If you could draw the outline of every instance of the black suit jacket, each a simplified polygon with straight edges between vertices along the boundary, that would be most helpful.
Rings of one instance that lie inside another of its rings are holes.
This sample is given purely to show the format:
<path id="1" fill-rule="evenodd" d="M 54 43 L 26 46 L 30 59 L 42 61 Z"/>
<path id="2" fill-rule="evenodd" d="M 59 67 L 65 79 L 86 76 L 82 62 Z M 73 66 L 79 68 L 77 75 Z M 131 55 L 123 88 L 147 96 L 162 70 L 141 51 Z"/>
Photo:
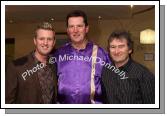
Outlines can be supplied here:
<path id="1" fill-rule="evenodd" d="M 155 79 L 153 74 L 149 72 L 149 70 L 143 66 L 131 60 L 131 61 L 128 62 L 128 66 L 125 66 L 123 70 L 128 78 L 124 79 L 121 79 L 120 75 L 111 70 L 111 69 L 104 67 L 102 74 L 102 85 L 103 99 L 104 103 L 111 104 L 154 104 L 155 102 Z"/>

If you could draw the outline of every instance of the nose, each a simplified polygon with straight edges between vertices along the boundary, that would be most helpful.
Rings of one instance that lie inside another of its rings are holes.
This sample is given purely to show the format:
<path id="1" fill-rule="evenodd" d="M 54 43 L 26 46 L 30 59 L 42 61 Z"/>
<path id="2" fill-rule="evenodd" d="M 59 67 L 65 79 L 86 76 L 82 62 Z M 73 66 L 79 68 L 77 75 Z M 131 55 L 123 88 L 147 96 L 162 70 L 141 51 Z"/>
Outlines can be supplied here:
<path id="1" fill-rule="evenodd" d="M 48 39 L 46 39 L 48 38 L 44 39 L 44 45 L 47 45 L 48 43 Z"/>
<path id="2" fill-rule="evenodd" d="M 115 54 L 119 54 L 120 51 L 118 47 L 116 47 L 115 50 Z"/>
<path id="3" fill-rule="evenodd" d="M 74 27 L 74 32 L 78 32 L 78 27 Z"/>

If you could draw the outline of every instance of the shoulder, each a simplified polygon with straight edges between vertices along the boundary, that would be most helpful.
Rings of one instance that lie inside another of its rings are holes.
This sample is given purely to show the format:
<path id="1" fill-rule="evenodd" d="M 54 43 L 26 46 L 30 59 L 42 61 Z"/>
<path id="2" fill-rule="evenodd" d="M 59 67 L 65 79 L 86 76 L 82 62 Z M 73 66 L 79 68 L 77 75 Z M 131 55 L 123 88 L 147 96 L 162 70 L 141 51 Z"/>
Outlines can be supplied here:
<path id="1" fill-rule="evenodd" d="M 102 55 L 106 55 L 107 53 L 105 49 L 96 44 L 93 44 L 93 46 L 97 46 L 98 52 L 98 53 Z"/>
<path id="2" fill-rule="evenodd" d="M 66 43 L 66 44 L 55 50 L 55 53 L 61 52 L 60 53 L 63 51 L 65 51 L 69 49 L 70 45 L 70 43 Z"/>
<path id="3" fill-rule="evenodd" d="M 16 66 L 20 66 L 25 64 L 29 61 L 28 60 L 29 55 L 27 55 L 22 57 L 21 57 L 15 60 L 13 60 L 13 64 Z"/>
<path id="4" fill-rule="evenodd" d="M 135 73 L 143 77 L 154 77 L 154 74 L 145 66 L 135 61 L 132 61 L 131 67 L 132 66 L 131 68 L 133 69 L 133 72 L 137 72 Z"/>
<path id="5" fill-rule="evenodd" d="M 13 61 L 13 64 L 16 66 L 23 65 L 28 61 L 28 57 L 27 56 L 23 56 L 23 57 L 17 59 Z"/>
<path id="6" fill-rule="evenodd" d="M 52 55 L 55 57 L 57 57 L 62 54 L 66 54 L 67 52 L 70 48 L 70 43 L 66 43 L 66 44 L 60 47 L 54 51 Z"/>
<path id="7" fill-rule="evenodd" d="M 99 46 L 98 47 L 98 51 L 97 56 L 101 58 L 107 63 L 111 63 L 109 55 L 105 49 Z"/>
<path id="8" fill-rule="evenodd" d="M 18 58 L 17 59 L 10 62 L 8 64 L 6 68 L 7 72 L 10 72 L 8 71 L 13 72 L 19 69 L 20 70 L 22 70 L 25 65 L 26 67 L 26 65 L 29 61 L 28 60 L 28 56 L 29 55 Z"/>
<path id="9" fill-rule="evenodd" d="M 132 64 L 133 68 L 135 68 L 139 70 L 140 71 L 148 71 L 148 68 L 141 64 L 133 60 L 132 59 Z"/>
<path id="10" fill-rule="evenodd" d="M 98 51 L 103 53 L 106 54 L 107 54 L 106 50 L 103 48 L 95 44 L 93 45 L 96 45 L 98 47 Z"/>
<path id="11" fill-rule="evenodd" d="M 108 68 L 104 66 L 102 70 L 102 73 L 105 74 L 110 72 L 109 68 Z"/>

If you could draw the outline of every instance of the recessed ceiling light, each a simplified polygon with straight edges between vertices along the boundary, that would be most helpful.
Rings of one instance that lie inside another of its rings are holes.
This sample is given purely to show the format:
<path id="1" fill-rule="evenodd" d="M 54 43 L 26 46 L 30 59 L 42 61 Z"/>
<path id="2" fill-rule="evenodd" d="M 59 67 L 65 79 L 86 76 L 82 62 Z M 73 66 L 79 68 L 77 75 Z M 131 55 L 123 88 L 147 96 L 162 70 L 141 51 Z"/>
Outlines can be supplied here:
<path id="1" fill-rule="evenodd" d="M 134 5 L 130 5 L 130 6 L 132 9 Z"/>
<path id="2" fill-rule="evenodd" d="M 54 21 L 54 18 L 49 19 L 52 21 Z"/>
<path id="3" fill-rule="evenodd" d="M 99 15 L 98 18 L 100 20 L 103 18 Z"/>
<path id="4" fill-rule="evenodd" d="M 14 22 L 11 18 L 9 21 L 9 23 L 13 23 Z"/>

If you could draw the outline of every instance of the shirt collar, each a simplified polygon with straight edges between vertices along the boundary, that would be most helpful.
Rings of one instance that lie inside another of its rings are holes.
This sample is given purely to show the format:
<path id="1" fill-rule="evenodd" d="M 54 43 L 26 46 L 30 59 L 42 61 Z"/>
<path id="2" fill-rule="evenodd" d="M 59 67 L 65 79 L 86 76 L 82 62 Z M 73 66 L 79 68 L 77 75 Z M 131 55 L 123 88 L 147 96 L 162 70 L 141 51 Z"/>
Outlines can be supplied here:
<path id="1" fill-rule="evenodd" d="M 86 45 L 86 48 L 85 49 L 81 49 L 78 51 L 83 51 L 88 49 L 92 47 L 93 46 L 93 42 L 89 41 L 88 41 Z M 76 49 L 72 46 L 72 43 L 69 43 L 70 49 L 74 50 L 78 50 Z"/>
<path id="2" fill-rule="evenodd" d="M 120 67 L 118 68 L 121 70 L 127 70 L 130 66 L 131 62 L 132 64 L 132 59 L 130 57 L 127 63 Z"/>
<path id="3" fill-rule="evenodd" d="M 35 50 L 31 53 L 33 58 L 35 62 L 35 64 L 38 64 L 43 63 L 41 62 L 36 58 L 35 54 Z M 48 65 L 49 63 L 49 59 L 51 56 L 52 55 L 48 55 L 47 62 Z"/>

